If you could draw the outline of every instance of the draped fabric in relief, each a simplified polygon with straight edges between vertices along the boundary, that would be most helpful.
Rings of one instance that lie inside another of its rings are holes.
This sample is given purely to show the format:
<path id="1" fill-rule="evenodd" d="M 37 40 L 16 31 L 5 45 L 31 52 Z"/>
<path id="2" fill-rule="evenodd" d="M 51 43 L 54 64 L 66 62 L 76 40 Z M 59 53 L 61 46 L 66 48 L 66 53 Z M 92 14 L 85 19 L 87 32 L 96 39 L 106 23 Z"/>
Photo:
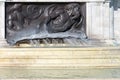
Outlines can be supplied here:
<path id="1" fill-rule="evenodd" d="M 77 38 L 86 38 L 85 32 L 84 28 L 83 23 L 85 17 L 82 15 L 81 10 L 81 5 L 78 3 L 33 3 L 35 4 L 31 3 L 6 3 L 6 38 L 8 43 L 10 44 L 14 44 L 19 41 L 22 40 L 38 39 L 47 38 L 70 38 L 68 37 Z"/>

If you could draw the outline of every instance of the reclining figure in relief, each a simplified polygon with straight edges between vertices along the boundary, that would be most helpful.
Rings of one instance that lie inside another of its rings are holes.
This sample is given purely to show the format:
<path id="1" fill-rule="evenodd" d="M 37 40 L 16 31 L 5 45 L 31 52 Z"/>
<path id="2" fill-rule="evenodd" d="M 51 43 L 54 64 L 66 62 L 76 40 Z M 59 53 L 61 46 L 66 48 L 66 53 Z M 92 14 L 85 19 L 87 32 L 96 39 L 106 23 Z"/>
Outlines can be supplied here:
<path id="1" fill-rule="evenodd" d="M 84 20 L 84 16 L 81 14 L 80 5 L 81 4 L 75 3 L 71 3 L 67 4 L 49 4 L 44 5 L 36 4 L 17 4 L 7 5 L 6 10 L 6 15 L 7 13 L 6 20 L 6 38 L 8 43 L 12 45 L 16 44 L 19 41 L 27 39 L 34 39 L 51 38 L 65 38 L 70 37 L 84 39 L 86 38 L 85 29 L 83 25 Z"/>

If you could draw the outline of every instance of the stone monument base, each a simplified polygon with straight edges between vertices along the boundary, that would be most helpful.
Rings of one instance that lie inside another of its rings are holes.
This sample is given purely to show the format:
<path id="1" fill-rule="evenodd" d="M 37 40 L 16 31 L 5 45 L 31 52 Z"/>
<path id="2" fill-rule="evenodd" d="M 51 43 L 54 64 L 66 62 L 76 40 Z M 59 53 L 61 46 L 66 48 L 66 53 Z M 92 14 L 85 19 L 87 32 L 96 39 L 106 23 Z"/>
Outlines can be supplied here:
<path id="1" fill-rule="evenodd" d="M 30 78 L 55 79 L 73 79 L 92 78 L 120 78 L 119 73 L 120 75 L 120 47 L 96 47 L 98 48 L 93 47 L 89 48 L 0 48 L 0 55 L 1 53 L 0 60 L 0 77 L 3 78 L 13 78 L 11 79 L 18 78 Z"/>

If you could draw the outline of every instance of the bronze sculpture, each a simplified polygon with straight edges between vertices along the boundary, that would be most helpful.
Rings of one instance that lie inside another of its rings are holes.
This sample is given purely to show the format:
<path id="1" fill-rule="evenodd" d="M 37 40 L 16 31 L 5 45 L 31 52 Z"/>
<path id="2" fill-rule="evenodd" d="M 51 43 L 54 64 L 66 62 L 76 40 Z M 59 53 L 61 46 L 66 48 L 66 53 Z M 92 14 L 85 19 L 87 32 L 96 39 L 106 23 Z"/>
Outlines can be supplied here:
<path id="1" fill-rule="evenodd" d="M 81 14 L 80 5 L 79 3 L 75 3 L 61 4 L 48 4 L 44 5 L 34 4 L 25 4 L 15 3 L 17 4 L 7 5 L 6 8 L 6 34 L 7 32 L 6 37 L 7 41 L 9 44 L 13 44 L 13 45 L 17 42 L 21 40 L 30 39 L 54 38 L 64 38 L 68 37 L 81 38 L 86 38 L 85 30 L 84 32 L 81 28 L 83 27 L 82 25 L 84 18 L 85 17 Z"/>

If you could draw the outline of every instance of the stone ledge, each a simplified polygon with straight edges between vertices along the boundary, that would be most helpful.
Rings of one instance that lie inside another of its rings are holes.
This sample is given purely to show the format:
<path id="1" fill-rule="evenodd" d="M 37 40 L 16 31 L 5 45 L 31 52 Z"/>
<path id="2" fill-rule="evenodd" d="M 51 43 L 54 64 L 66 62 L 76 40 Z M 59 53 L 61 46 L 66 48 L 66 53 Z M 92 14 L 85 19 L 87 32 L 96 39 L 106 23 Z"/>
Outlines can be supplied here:
<path id="1" fill-rule="evenodd" d="M 112 77 L 114 79 L 112 80 L 116 79 L 120 79 L 120 68 L 106 69 L 108 68 L 104 69 L 106 68 L 96 69 L 97 68 L 87 69 L 89 68 L 84 69 L 80 68 L 82 69 L 26 69 L 26 67 L 24 67 L 20 68 L 20 67 L 13 68 L 7 67 L 9 68 L 0 68 L 0 78 L 3 79 L 13 79 L 11 80 L 18 79 L 31 79 L 29 80 L 33 79 L 31 80 L 41 79 L 39 80 L 44 79 L 50 79 L 48 80 L 53 79 L 51 80 L 58 79 L 70 79 L 74 80 L 75 79 L 79 79 L 79 80 L 87 78 L 89 79 L 104 80 L 106 79 L 111 80 Z"/>
<path id="2" fill-rule="evenodd" d="M 53 67 L 54 68 L 67 68 L 67 69 L 83 67 L 114 67 L 112 68 L 120 67 L 120 47 L 101 47 L 97 48 L 91 47 L 93 48 L 0 48 L 0 67 L 11 67 L 15 66 L 24 67 L 38 67 L 42 69 L 46 68 L 46 67 L 50 69 Z"/>
<path id="3" fill-rule="evenodd" d="M 0 73 L 0 78 L 12 79 L 21 78 L 30 79 L 30 78 L 34 79 L 38 78 L 43 79 L 75 79 L 92 78 L 101 79 L 101 80 L 104 78 L 120 78 L 120 53 L 120 47 L 98 47 L 100 48 L 94 47 L 90 47 L 92 48 L 0 48 Z"/>

